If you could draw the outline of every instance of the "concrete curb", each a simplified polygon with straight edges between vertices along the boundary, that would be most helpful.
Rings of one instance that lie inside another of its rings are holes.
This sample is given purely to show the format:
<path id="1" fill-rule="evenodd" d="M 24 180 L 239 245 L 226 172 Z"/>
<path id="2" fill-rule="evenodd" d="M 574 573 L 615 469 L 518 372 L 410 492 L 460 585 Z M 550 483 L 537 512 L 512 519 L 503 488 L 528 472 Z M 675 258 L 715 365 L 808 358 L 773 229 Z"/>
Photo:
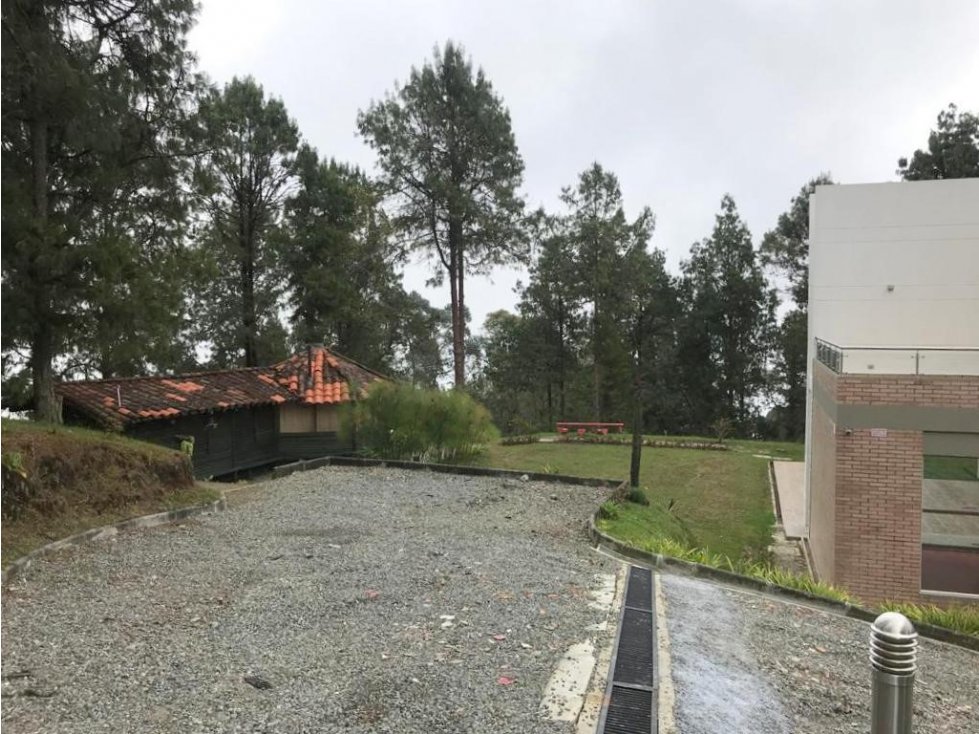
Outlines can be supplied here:
<path id="1" fill-rule="evenodd" d="M 298 471 L 306 471 L 329 466 L 371 467 L 413 470 L 425 470 L 434 472 L 473 476 L 484 476 L 520 479 L 525 476 L 531 481 L 558 483 L 594 487 L 620 488 L 623 482 L 616 479 L 590 478 L 566 475 L 471 466 L 443 464 L 398 460 L 390 460 L 334 456 L 308 460 L 303 460 L 275 467 L 272 471 L 273 478 L 280 478 Z"/>
<path id="2" fill-rule="evenodd" d="M 873 622 L 880 613 L 857 605 L 823 598 L 805 591 L 777 585 L 770 582 L 721 569 L 664 555 L 642 551 L 615 539 L 599 530 L 595 523 L 597 512 L 588 520 L 588 533 L 595 545 L 627 558 L 656 568 L 686 575 L 690 575 L 745 588 L 771 596 L 804 601 L 825 611 L 868 622 Z M 925 623 L 913 622 L 919 635 L 979 652 L 979 638 Z"/>
<path id="3" fill-rule="evenodd" d="M 122 531 L 159 526 L 176 522 L 189 517 L 210 512 L 222 511 L 226 509 L 226 500 L 223 494 L 220 499 L 210 503 L 180 508 L 159 513 L 131 518 L 115 524 L 94 528 L 45 545 L 30 552 L 19 558 L 2 571 L 0 586 L 5 586 L 8 582 L 25 574 L 35 560 L 57 551 L 82 545 L 86 543 L 116 535 Z"/>

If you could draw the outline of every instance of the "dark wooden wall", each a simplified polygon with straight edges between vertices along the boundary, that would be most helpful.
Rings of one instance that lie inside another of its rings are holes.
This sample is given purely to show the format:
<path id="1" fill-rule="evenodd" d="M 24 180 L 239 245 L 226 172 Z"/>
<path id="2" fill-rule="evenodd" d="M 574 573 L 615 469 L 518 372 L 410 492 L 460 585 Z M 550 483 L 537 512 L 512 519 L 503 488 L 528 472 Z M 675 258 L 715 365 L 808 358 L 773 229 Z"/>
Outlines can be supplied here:
<path id="1" fill-rule="evenodd" d="M 195 440 L 193 460 L 195 475 L 200 478 L 218 476 L 275 462 L 280 459 L 277 438 L 275 406 L 256 407 L 180 417 L 173 419 L 160 419 L 136 424 L 125 431 L 133 437 L 179 450 L 181 436 L 192 435 Z"/>
<path id="2" fill-rule="evenodd" d="M 319 458 L 323 456 L 350 453 L 353 445 L 342 441 L 336 432 L 318 432 L 316 433 L 280 433 L 278 439 L 280 458 L 291 460 Z"/>

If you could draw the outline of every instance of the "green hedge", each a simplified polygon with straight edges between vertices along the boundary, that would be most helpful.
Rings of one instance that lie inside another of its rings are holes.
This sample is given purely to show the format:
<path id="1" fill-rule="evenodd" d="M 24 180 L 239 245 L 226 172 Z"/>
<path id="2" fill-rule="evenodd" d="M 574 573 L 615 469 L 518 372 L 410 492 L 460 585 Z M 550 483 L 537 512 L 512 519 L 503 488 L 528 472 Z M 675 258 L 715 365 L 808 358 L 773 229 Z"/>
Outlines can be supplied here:
<path id="1" fill-rule="evenodd" d="M 348 408 L 342 420 L 341 435 L 346 440 L 352 440 L 360 452 L 380 458 L 436 462 L 457 461 L 482 453 L 487 445 L 499 438 L 499 433 L 492 423 L 488 410 L 463 392 L 421 389 L 397 383 L 375 383 L 371 387 L 367 397 Z"/>

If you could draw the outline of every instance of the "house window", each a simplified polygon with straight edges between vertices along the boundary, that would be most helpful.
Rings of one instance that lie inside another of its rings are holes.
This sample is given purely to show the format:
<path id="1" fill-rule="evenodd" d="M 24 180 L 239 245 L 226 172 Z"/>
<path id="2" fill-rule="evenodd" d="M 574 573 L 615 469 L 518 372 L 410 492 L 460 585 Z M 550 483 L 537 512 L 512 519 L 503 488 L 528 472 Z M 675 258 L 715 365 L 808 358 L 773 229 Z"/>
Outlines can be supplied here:
<path id="1" fill-rule="evenodd" d="M 979 459 L 973 456 L 956 456 L 925 453 L 923 464 L 922 497 L 922 556 L 921 583 L 923 591 L 947 594 L 979 594 Z M 966 447 L 978 438 L 967 434 L 931 434 L 925 433 L 925 445 L 941 448 Z"/>

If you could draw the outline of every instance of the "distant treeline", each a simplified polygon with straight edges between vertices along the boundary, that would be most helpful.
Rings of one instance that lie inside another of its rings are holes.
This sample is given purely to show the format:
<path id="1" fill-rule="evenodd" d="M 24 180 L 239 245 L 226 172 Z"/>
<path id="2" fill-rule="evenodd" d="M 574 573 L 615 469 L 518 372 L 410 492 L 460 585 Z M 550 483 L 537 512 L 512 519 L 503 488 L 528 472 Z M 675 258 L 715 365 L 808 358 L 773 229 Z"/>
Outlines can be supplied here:
<path id="1" fill-rule="evenodd" d="M 417 384 L 431 386 L 448 376 L 486 402 L 503 430 L 547 425 L 560 418 L 629 419 L 649 431 L 801 434 L 805 364 L 805 275 L 809 193 L 825 176 L 806 185 L 757 250 L 730 196 L 724 196 L 713 233 L 694 246 L 679 275 L 666 273 L 662 253 L 649 247 L 655 218 L 648 208 L 628 221 L 615 175 L 595 163 L 563 192 L 560 213 L 528 212 L 520 194 L 523 166 L 505 104 L 459 46 L 448 43 L 381 101 L 369 104 L 356 120 L 361 136 L 377 153 L 377 178 L 321 154 L 307 143 L 283 104 L 248 77 L 217 88 L 197 70 L 185 40 L 197 12 L 193 0 L 77 2 L 70 0 L 14 0 L 2 3 L 3 391 L 5 405 L 32 404 L 41 419 L 59 420 L 53 381 L 65 377 L 109 377 L 269 363 L 308 342 L 324 342 L 355 359 Z M 948 107 L 924 149 L 899 164 L 906 179 L 978 175 L 977 118 Z M 469 332 L 465 281 L 500 263 L 523 263 L 530 269 L 517 313 L 493 313 L 478 338 Z M 403 286 L 399 268 L 413 251 L 429 256 L 435 282 L 450 282 L 451 304 L 440 310 Z M 795 308 L 777 324 L 777 298 L 766 273 L 788 283 Z"/>

